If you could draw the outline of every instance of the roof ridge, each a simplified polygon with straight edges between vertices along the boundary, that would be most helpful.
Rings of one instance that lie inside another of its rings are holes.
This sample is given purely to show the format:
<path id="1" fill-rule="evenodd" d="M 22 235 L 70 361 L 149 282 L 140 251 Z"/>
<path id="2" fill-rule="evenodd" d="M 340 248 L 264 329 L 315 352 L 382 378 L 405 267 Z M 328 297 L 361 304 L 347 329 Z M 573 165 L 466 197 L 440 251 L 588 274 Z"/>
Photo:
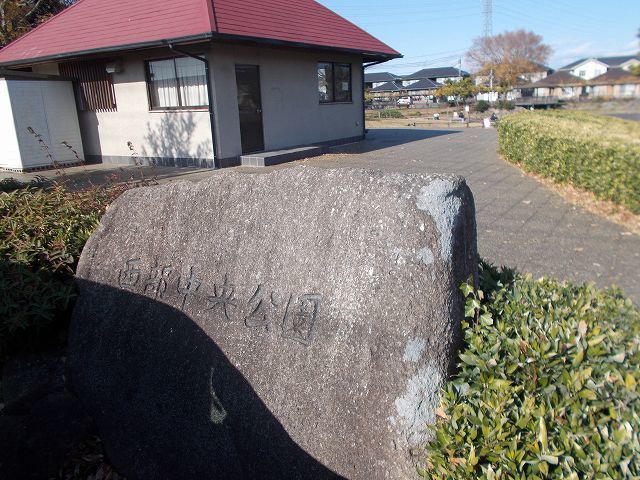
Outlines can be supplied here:
<path id="1" fill-rule="evenodd" d="M 3 47 L 0 50 L 1 51 L 10 46 L 12 46 L 18 43 L 22 40 L 29 36 L 51 21 L 60 17 L 78 5 L 84 2 L 86 0 L 77 0 L 76 2 L 56 14 L 53 15 L 30 30 L 29 31 L 13 40 Z"/>

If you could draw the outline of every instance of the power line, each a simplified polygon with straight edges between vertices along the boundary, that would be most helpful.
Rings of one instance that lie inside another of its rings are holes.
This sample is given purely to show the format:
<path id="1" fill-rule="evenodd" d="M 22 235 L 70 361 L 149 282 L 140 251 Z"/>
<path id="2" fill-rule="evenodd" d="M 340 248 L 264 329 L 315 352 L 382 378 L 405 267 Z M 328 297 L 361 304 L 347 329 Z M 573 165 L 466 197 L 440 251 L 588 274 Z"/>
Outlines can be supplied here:
<path id="1" fill-rule="evenodd" d="M 390 63 L 383 66 L 379 65 L 372 67 L 371 70 L 368 69 L 371 73 L 380 71 L 384 71 L 390 69 L 400 68 L 404 70 L 410 68 L 416 69 L 420 69 L 428 67 L 437 64 L 450 64 L 446 66 L 456 63 L 460 59 L 460 55 L 452 55 L 450 56 L 437 58 L 427 61 L 420 62 L 402 63 Z"/>

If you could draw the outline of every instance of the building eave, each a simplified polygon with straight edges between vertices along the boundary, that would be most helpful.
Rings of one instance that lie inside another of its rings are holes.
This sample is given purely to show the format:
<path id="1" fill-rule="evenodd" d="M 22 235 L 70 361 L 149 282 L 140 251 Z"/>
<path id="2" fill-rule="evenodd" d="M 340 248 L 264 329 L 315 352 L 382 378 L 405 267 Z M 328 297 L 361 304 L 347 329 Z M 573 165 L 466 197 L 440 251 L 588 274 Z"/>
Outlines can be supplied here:
<path id="1" fill-rule="evenodd" d="M 165 47 L 169 44 L 184 45 L 212 41 L 260 45 L 266 45 L 274 47 L 284 47 L 298 49 L 312 50 L 320 52 L 335 52 L 361 55 L 365 61 L 383 62 L 402 57 L 401 53 L 394 53 L 378 52 L 347 48 L 318 45 L 263 38 L 223 34 L 208 32 L 202 34 L 178 38 L 157 40 L 148 42 L 136 43 L 93 49 L 70 52 L 47 56 L 27 58 L 5 62 L 0 62 L 0 67 L 12 67 L 25 66 L 50 62 L 76 59 L 84 57 L 114 53 L 120 53 L 161 47 Z"/>

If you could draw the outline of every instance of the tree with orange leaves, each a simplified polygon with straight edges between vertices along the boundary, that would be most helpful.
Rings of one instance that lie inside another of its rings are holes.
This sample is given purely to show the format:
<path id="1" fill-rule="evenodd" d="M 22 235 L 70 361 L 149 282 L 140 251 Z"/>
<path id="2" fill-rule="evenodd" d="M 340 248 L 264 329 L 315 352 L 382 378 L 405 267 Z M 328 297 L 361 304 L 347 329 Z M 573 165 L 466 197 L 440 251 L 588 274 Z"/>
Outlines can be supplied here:
<path id="1" fill-rule="evenodd" d="M 524 30 L 518 30 L 488 37 L 476 38 L 466 55 L 467 60 L 476 71 L 477 75 L 492 76 L 493 84 L 514 86 L 520 76 L 527 73 L 539 71 L 542 65 L 546 64 L 552 52 L 551 46 L 543 43 L 543 38 L 533 32 Z"/>

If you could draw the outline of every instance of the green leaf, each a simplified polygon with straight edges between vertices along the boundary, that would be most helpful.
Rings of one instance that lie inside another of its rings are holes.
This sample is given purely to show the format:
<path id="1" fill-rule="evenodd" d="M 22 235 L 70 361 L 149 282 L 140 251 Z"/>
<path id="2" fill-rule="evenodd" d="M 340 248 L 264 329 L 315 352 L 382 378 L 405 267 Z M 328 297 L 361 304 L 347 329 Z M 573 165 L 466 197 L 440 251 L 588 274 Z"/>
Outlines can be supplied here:
<path id="1" fill-rule="evenodd" d="M 543 417 L 539 417 L 538 436 L 538 440 L 541 446 L 542 451 L 545 452 L 548 448 L 548 441 L 546 425 Z"/>

